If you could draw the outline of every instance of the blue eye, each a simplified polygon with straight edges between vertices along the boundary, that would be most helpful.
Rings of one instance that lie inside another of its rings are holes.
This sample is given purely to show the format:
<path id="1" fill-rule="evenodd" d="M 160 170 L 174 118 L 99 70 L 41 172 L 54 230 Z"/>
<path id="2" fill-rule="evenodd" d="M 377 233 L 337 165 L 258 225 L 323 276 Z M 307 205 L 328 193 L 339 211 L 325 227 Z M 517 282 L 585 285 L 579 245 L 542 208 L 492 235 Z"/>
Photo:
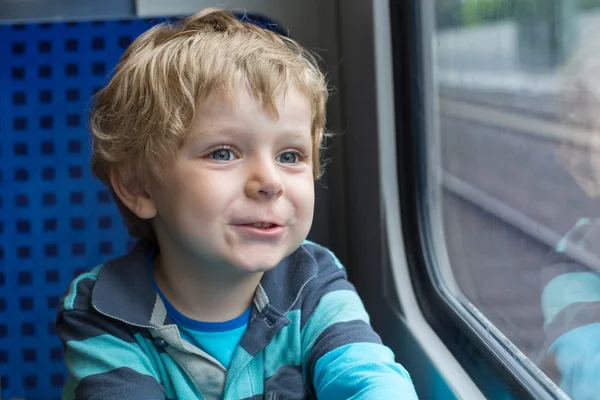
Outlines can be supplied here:
<path id="1" fill-rule="evenodd" d="M 211 158 L 218 161 L 231 161 L 236 159 L 236 158 L 233 152 L 229 150 L 223 149 L 213 151 L 210 155 Z"/>
<path id="2" fill-rule="evenodd" d="M 281 163 L 289 163 L 291 164 L 296 163 L 299 161 L 299 157 L 296 153 L 287 151 L 283 153 L 276 158 L 277 161 Z"/>

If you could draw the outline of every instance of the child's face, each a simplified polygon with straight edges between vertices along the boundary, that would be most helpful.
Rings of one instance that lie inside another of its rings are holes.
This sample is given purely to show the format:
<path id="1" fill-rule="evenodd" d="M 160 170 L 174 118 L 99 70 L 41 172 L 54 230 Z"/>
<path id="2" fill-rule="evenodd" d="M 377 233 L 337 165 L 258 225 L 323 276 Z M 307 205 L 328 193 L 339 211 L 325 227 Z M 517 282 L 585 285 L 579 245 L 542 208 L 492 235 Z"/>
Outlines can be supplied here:
<path id="1" fill-rule="evenodd" d="M 212 94 L 199 105 L 196 116 L 185 143 L 177 156 L 174 166 L 165 173 L 164 184 L 151 190 L 151 196 L 157 211 L 154 223 L 161 246 L 168 246 L 179 254 L 190 254 L 201 257 L 205 254 L 225 261 L 236 269 L 250 272 L 268 270 L 299 247 L 308 234 L 312 222 L 314 202 L 314 183 L 312 165 L 312 153 L 310 104 L 307 97 L 291 87 L 285 96 L 279 95 L 275 101 L 280 115 L 278 120 L 274 120 L 251 95 L 244 90 L 239 91 L 235 101 L 228 101 Z M 251 225 L 266 224 L 260 228 Z"/>

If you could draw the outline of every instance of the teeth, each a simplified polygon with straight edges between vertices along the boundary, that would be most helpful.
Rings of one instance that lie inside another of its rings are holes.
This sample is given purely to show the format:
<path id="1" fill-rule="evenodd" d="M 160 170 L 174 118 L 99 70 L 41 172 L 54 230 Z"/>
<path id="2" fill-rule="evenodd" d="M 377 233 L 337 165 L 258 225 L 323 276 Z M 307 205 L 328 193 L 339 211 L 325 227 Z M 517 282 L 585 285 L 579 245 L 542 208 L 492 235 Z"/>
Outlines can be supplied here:
<path id="1" fill-rule="evenodd" d="M 273 224 L 267 223 L 263 223 L 257 222 L 259 223 L 252 223 L 251 225 L 258 228 L 270 228 L 274 226 Z"/>

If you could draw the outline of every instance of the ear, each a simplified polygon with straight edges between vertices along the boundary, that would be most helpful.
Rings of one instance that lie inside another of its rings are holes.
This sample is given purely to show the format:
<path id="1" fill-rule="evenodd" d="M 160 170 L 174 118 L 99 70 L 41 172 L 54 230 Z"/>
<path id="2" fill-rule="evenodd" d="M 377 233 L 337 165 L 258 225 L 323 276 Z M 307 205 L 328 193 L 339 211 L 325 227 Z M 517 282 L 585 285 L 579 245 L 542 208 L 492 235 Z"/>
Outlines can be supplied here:
<path id="1" fill-rule="evenodd" d="M 138 185 L 126 184 L 123 181 L 121 173 L 118 168 L 113 168 L 110 172 L 110 181 L 114 191 L 124 205 L 140 219 L 150 219 L 156 216 L 157 210 L 153 200 L 146 190 Z"/>

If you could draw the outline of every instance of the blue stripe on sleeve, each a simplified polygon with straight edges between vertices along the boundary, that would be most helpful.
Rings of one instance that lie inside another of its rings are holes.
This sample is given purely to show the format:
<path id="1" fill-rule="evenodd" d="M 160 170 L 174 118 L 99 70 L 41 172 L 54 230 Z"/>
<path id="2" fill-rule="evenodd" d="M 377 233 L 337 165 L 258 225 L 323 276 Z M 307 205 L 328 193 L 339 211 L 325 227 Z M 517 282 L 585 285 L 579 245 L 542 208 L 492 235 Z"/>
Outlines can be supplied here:
<path id="1" fill-rule="evenodd" d="M 600 274 L 593 272 L 574 272 L 563 274 L 558 276 L 548 283 L 544 289 L 542 295 L 542 306 L 545 318 L 544 327 L 547 328 L 559 313 L 563 309 L 571 304 L 579 302 L 587 302 L 600 301 Z"/>
<path id="2" fill-rule="evenodd" d="M 313 347 L 305 365 L 306 371 L 306 377 L 307 381 L 312 381 L 315 373 L 315 367 L 316 363 L 321 357 L 335 349 L 348 344 L 357 343 L 371 343 L 382 344 L 380 338 L 366 322 L 361 320 L 355 320 L 347 322 L 340 322 L 332 325 L 322 331 Z"/>
<path id="3" fill-rule="evenodd" d="M 304 327 L 301 332 L 303 353 L 302 358 L 303 364 L 305 365 L 315 342 L 322 332 L 330 326 L 336 323 L 357 320 L 362 320 L 369 324 L 369 317 L 357 293 L 351 290 L 337 290 L 326 294 L 321 298 L 317 306 Z"/>
<path id="4" fill-rule="evenodd" d="M 81 341 L 71 341 L 67 342 L 67 349 L 65 355 L 65 360 L 68 368 L 77 380 L 79 381 L 90 375 L 105 373 L 123 367 L 127 367 L 136 372 L 158 379 L 156 372 L 149 360 L 147 356 L 142 353 L 140 348 L 135 344 L 125 342 L 111 335 L 101 335 Z"/>
<path id="5" fill-rule="evenodd" d="M 78 288 L 79 283 L 83 280 L 89 278 L 95 281 L 102 266 L 101 264 L 90 271 L 82 274 L 72 281 L 69 287 L 68 293 L 66 295 L 63 301 L 63 306 L 65 310 L 71 310 L 74 308 L 75 300 L 77 294 Z"/>
<path id="6" fill-rule="evenodd" d="M 598 380 L 598 371 L 600 371 L 600 323 L 596 323 L 583 326 L 566 333 L 556 340 L 548 350 L 555 354 L 555 362 L 562 376 L 561 387 L 573 400 L 586 400 L 597 399 L 600 391 L 600 380 Z"/>
<path id="7" fill-rule="evenodd" d="M 363 399 L 396 399 L 417 400 L 417 396 L 409 374 L 401 365 L 394 362 L 393 352 L 385 346 L 372 343 L 354 343 L 337 348 L 326 354 L 318 360 L 315 367 L 314 384 L 318 398 L 331 399 L 350 399 L 354 400 Z"/>

